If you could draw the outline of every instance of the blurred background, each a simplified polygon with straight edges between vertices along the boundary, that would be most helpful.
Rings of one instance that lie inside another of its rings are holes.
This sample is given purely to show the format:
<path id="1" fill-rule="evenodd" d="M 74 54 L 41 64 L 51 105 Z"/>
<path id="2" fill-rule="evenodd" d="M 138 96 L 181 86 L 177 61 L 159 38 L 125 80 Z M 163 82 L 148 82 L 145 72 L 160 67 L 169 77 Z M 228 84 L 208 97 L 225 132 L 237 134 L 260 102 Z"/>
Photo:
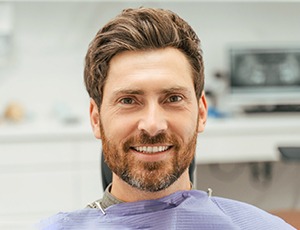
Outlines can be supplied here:
<path id="1" fill-rule="evenodd" d="M 93 138 L 89 123 L 89 98 L 83 85 L 83 70 L 85 53 L 90 42 L 101 27 L 124 8 L 144 6 L 172 9 L 192 25 L 201 39 L 205 63 L 206 91 L 209 102 L 209 118 L 205 132 L 198 137 L 194 187 L 203 190 L 212 187 L 214 195 L 227 197 L 250 203 L 271 212 L 298 210 L 300 206 L 299 158 L 300 154 L 300 29 L 300 1 L 179 1 L 99 1 L 52 1 L 16 2 L 0 1 L 0 229 L 29 229 L 41 219 L 61 211 L 68 211 L 83 208 L 88 203 L 100 198 L 103 193 L 100 172 L 100 159 L 101 143 Z"/>

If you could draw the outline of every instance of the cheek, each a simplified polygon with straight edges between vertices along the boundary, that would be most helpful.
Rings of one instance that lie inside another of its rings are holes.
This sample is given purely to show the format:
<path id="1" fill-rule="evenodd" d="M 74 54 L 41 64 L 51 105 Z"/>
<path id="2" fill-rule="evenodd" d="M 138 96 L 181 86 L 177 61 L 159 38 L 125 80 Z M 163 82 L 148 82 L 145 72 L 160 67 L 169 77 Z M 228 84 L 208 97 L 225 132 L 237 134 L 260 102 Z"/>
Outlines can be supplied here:
<path id="1" fill-rule="evenodd" d="M 101 116 L 101 120 L 104 131 L 105 134 L 108 140 L 112 140 L 114 142 L 120 142 L 125 139 L 129 136 L 133 134 L 136 128 L 136 121 L 130 116 L 121 116 L 111 115 L 107 114 L 106 116 Z"/>
<path id="2" fill-rule="evenodd" d="M 197 131 L 198 117 L 197 115 L 191 115 L 193 114 L 187 115 L 180 117 L 178 117 L 172 121 L 172 125 L 171 127 L 173 130 L 175 132 L 183 138 L 184 142 L 186 142 L 190 140 L 191 136 L 193 136 L 196 131 Z"/>

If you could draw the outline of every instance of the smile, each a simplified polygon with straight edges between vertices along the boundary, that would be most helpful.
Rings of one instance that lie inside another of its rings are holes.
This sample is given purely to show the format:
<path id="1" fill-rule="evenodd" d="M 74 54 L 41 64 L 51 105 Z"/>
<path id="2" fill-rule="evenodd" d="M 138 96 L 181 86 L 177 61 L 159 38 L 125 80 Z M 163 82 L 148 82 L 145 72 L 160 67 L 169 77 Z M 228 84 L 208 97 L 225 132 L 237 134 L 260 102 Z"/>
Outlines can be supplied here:
<path id="1" fill-rule="evenodd" d="M 171 148 L 171 146 L 140 146 L 138 147 L 131 147 L 136 151 L 142 153 L 152 154 L 157 153 L 163 152 Z"/>

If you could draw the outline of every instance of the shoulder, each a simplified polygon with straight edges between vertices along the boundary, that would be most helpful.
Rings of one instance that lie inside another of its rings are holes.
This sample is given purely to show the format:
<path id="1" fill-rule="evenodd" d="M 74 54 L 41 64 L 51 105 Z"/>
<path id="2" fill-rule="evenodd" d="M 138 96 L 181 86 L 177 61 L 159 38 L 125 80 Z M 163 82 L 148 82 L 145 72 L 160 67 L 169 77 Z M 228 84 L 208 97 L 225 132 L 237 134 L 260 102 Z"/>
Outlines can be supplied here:
<path id="1" fill-rule="evenodd" d="M 92 227 L 96 225 L 95 220 L 97 220 L 97 217 L 101 216 L 101 212 L 97 209 L 94 209 L 86 208 L 84 209 L 78 210 L 70 212 L 63 212 L 57 213 L 57 214 L 42 220 L 36 225 L 36 229 L 41 230 L 56 230 L 65 229 L 63 230 L 72 229 L 94 229 L 92 228 L 87 228 L 87 226 Z"/>
<path id="2" fill-rule="evenodd" d="M 254 227 L 258 229 L 278 229 L 282 230 L 289 229 L 295 229 L 280 218 L 252 205 L 242 202 L 234 200 L 224 198 L 216 197 L 212 197 L 211 199 L 219 208 L 224 214 L 230 217 L 233 222 L 239 225 L 244 226 L 245 229 L 251 229 Z"/>

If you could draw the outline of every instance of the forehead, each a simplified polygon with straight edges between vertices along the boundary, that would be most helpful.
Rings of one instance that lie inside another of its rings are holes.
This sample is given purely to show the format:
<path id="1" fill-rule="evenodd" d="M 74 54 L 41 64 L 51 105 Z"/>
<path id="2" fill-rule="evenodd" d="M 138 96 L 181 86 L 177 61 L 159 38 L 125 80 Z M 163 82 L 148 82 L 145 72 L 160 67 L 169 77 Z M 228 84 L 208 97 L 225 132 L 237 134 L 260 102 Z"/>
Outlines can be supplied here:
<path id="1" fill-rule="evenodd" d="M 146 89 L 156 88 L 160 86 L 163 87 L 193 87 L 193 82 L 191 66 L 183 53 L 177 49 L 173 48 L 166 48 L 162 49 L 145 51 L 126 51 L 119 54 L 112 58 L 110 64 L 106 82 L 104 89 L 104 93 L 108 89 L 110 91 L 119 90 L 119 88 L 138 88 L 142 87 Z"/>

